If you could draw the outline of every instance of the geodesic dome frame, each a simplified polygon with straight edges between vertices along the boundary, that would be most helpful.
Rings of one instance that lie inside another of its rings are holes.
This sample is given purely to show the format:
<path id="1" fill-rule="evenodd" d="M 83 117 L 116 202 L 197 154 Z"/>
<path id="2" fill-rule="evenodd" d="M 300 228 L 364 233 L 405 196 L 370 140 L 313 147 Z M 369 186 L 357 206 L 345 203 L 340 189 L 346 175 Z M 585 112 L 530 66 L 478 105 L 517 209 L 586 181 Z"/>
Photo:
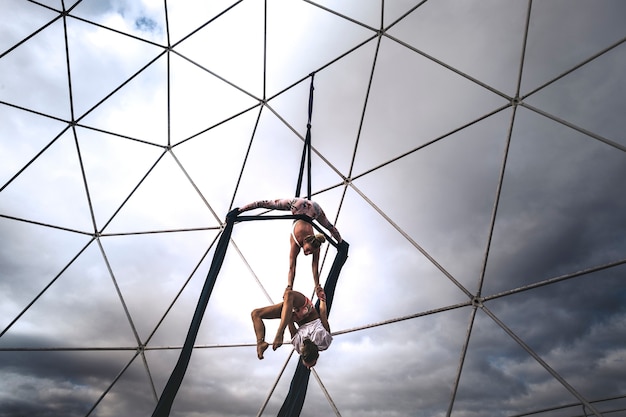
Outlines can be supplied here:
<path id="1" fill-rule="evenodd" d="M 258 199 L 291 196 L 300 161 L 310 73 L 316 74 L 316 98 L 313 119 L 313 196 L 334 219 L 353 250 L 338 292 L 332 322 L 336 342 L 317 367 L 302 415 L 580 415 L 603 415 L 624 410 L 623 332 L 624 194 L 623 81 L 625 32 L 620 21 L 621 2 L 523 2 L 291 2 L 247 0 L 206 5 L 178 2 L 104 5 L 98 2 L 11 2 L 3 12 L 0 106 L 3 163 L 0 193 L 0 226 L 5 237 L 2 252 L 3 323 L 0 338 L 6 380 L 4 413 L 44 412 L 68 415 L 150 414 L 172 368 L 226 213 L 234 206 Z M 296 362 L 285 348 L 259 363 L 252 351 L 248 311 L 282 295 L 286 230 L 274 227 L 254 226 L 234 234 L 222 279 L 218 280 L 174 415 L 273 415 L 286 391 L 284 377 L 271 382 Z M 305 292 L 310 287 L 305 257 L 297 282 Z"/>

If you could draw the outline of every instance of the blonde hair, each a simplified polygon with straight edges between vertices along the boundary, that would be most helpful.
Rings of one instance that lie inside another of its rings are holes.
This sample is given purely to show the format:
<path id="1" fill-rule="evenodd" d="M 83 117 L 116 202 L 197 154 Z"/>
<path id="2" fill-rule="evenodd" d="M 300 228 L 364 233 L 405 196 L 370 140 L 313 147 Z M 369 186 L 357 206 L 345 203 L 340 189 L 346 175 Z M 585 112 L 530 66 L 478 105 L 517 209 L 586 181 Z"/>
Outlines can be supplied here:
<path id="1" fill-rule="evenodd" d="M 317 234 L 315 235 L 309 235 L 304 238 L 304 243 L 312 244 L 311 245 L 312 247 L 316 249 L 320 248 L 320 247 L 326 240 L 325 236 L 322 234 Z"/>

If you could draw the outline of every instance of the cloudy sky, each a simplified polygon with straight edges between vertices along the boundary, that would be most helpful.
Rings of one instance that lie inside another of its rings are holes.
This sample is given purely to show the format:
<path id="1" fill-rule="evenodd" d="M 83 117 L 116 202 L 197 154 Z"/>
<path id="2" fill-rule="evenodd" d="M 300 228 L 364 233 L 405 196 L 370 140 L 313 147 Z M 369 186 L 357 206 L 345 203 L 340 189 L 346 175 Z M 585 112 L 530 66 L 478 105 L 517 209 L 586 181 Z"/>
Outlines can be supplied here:
<path id="1" fill-rule="evenodd" d="M 302 416 L 546 416 L 623 415 L 626 411 L 626 127 L 626 25 L 626 4 L 621 1 L 416 0 L 262 1 L 1 0 L 0 35 L 0 416 L 150 416 L 177 360 L 227 212 L 254 200 L 291 197 L 295 192 L 307 120 L 310 74 L 314 73 L 312 192 L 351 247 L 338 284 L 329 322 L 336 338 L 312 372 Z M 276 415 L 285 397 L 298 359 L 288 344 L 257 359 L 250 310 L 281 300 L 287 276 L 290 220 L 238 223 L 204 317 L 192 358 L 171 413 L 172 417 Z M 299 256 L 295 289 L 313 295 L 309 257 Z M 336 251 L 326 244 L 322 251 L 322 282 L 328 272 Z M 272 340 L 277 323 L 267 323 L 267 338 Z"/>

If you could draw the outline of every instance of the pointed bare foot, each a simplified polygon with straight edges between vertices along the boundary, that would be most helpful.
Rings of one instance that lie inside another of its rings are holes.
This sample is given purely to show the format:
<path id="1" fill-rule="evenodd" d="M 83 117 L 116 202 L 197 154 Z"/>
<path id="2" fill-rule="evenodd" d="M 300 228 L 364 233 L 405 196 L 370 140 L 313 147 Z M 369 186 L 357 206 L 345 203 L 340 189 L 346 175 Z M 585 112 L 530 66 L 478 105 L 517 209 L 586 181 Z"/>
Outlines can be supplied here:
<path id="1" fill-rule="evenodd" d="M 277 336 L 273 343 L 272 347 L 274 351 L 281 347 L 283 343 L 283 339 L 281 334 L 280 336 Z"/>
<path id="2" fill-rule="evenodd" d="M 269 345 L 267 342 L 263 341 L 257 343 L 257 355 L 259 360 L 265 359 L 263 355 L 265 351 L 269 346 Z"/>

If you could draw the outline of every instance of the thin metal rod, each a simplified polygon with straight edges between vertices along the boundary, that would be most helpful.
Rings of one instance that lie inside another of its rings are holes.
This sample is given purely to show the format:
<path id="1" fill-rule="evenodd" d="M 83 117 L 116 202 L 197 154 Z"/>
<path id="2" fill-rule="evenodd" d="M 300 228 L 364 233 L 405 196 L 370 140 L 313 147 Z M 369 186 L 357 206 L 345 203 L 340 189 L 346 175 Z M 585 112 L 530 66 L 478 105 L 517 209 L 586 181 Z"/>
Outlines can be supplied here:
<path id="1" fill-rule="evenodd" d="M 481 304 L 481 309 L 497 324 L 530 355 L 559 382 L 584 405 L 591 410 L 596 417 L 602 417 L 599 411 L 594 408 L 591 404 L 558 373 L 551 367 L 519 337 L 494 314 L 485 306 Z"/>
<path id="2" fill-rule="evenodd" d="M 29 167 L 32 163 L 36 160 L 53 144 L 71 127 L 68 125 L 56 136 L 45 146 L 27 163 L 12 176 L 5 184 L 0 187 L 0 192 L 1 192 Z"/>
<path id="3" fill-rule="evenodd" d="M 102 393 L 84 417 L 88 417 L 91 414 L 113 387 L 125 372 L 130 366 L 138 355 L 139 355 L 139 351 L 137 351 L 130 360 L 120 371 L 109 385 Z"/>
<path id="4" fill-rule="evenodd" d="M 4 329 L 0 334 L 0 339 L 32 306 L 59 278 L 74 262 L 91 244 L 95 240 L 93 237 L 84 247 L 80 249 L 76 255 L 64 266 L 61 270 L 25 307 Z"/>
<path id="5" fill-rule="evenodd" d="M 495 299 L 541 287 L 557 283 L 569 279 L 611 268 L 626 264 L 626 258 L 621 260 L 597 266 L 571 273 L 551 278 L 538 282 L 519 287 L 498 293 L 483 297 L 482 300 L 487 301 Z"/>
<path id="6" fill-rule="evenodd" d="M 492 244 L 493 237 L 501 196 L 508 158 L 512 137 L 513 129 L 516 118 L 516 112 L 517 106 L 514 105 L 512 111 L 505 144 L 497 183 L 495 193 L 490 220 L 488 228 L 488 234 L 479 277 L 476 296 L 480 297 L 483 287 L 485 275 Z"/>
<path id="7" fill-rule="evenodd" d="M 200 258 L 191 272 L 181 287 L 178 292 L 174 297 L 166 310 L 163 314 L 146 340 L 145 343 L 147 345 L 163 322 L 181 295 L 191 280 L 210 251 L 216 243 L 222 233 L 218 233 L 210 244 L 207 249 Z"/>
<path id="8" fill-rule="evenodd" d="M 489 91 L 506 99 L 507 101 L 512 99 L 511 97 L 504 93 L 489 85 L 484 83 L 477 79 L 472 77 L 456 68 L 451 66 L 440 60 L 432 56 L 397 38 L 386 33 L 383 33 L 385 37 L 392 40 L 406 48 L 411 50 L 415 52 L 433 62 L 439 65 L 472 82 L 473 83 L 478 85 Z"/>
<path id="9" fill-rule="evenodd" d="M 381 33 L 377 34 L 376 46 L 368 80 L 365 96 L 364 98 L 356 136 L 350 164 L 347 176 L 351 177 L 353 171 L 361 135 L 367 107 L 369 102 L 369 98 L 371 91 L 377 60 L 379 54 L 381 41 Z"/>
<path id="10" fill-rule="evenodd" d="M 375 28 L 341 13 L 319 4 L 313 1 L 309 0 L 303 0 L 304 2 L 314 6 L 330 14 L 337 16 L 350 22 L 354 24 L 375 32 L 377 31 Z"/>
<path id="11" fill-rule="evenodd" d="M 251 275 L 252 275 L 260 289 L 262 290 L 266 298 L 271 305 L 275 304 L 271 297 L 255 272 L 233 239 L 231 237 L 231 244 L 235 250 L 239 255 L 241 260 L 245 264 Z"/>
<path id="12" fill-rule="evenodd" d="M 140 352 L 141 357 L 144 368 L 148 377 L 150 387 L 155 401 L 158 402 L 158 393 L 157 393 L 154 381 L 145 353 L 144 349 L 141 349 Z"/>
<path id="13" fill-rule="evenodd" d="M 331 407 L 335 413 L 336 417 L 341 417 L 341 415 L 336 405 L 332 399 L 328 391 L 325 386 L 322 382 L 315 368 L 311 368 L 311 370 L 318 383 Z"/>
<path id="14" fill-rule="evenodd" d="M 519 102 L 520 105 L 541 115 L 561 124 L 577 131 L 606 144 L 615 148 L 621 151 L 626 152 L 626 146 L 620 144 L 611 140 L 607 139 L 600 135 L 575 125 L 560 118 L 524 102 Z"/>
<path id="15" fill-rule="evenodd" d="M 152 172 L 159 162 L 164 156 L 167 151 L 163 151 L 165 152 L 161 153 L 152 166 L 147 170 L 145 174 L 127 196 L 105 224 L 101 227 L 100 232 L 101 234 L 105 230 L 125 205 L 139 188 L 143 182 L 147 179 L 148 175 Z"/>
<path id="16" fill-rule="evenodd" d="M 472 302 L 464 302 L 466 303 L 461 303 L 421 312 L 414 314 L 372 323 L 365 325 L 337 331 L 331 333 L 335 336 L 373 328 L 381 326 L 417 318 L 435 314 L 447 311 L 453 310 L 472 305 Z"/>
<path id="17" fill-rule="evenodd" d="M 286 368 L 295 350 L 296 349 L 292 348 L 291 352 L 285 361 L 275 380 L 275 381 L 270 390 L 265 400 L 262 404 L 257 414 L 257 417 L 260 417 L 265 409 L 272 395 Z"/>
<path id="18" fill-rule="evenodd" d="M 154 350 L 179 350 L 184 347 L 181 345 L 171 345 L 169 346 L 117 346 L 101 347 L 77 347 L 73 346 L 61 347 L 0 347 L 0 352 L 37 352 L 60 351 L 72 352 L 73 351 L 134 351 L 140 349 L 147 351 Z M 204 344 L 194 345 L 194 349 L 219 349 L 224 348 L 247 347 L 256 346 L 256 343 L 234 343 L 232 344 Z"/>
<path id="19" fill-rule="evenodd" d="M 410 236 L 401 228 L 383 211 L 371 200 L 352 183 L 349 185 L 367 202 L 391 225 L 423 255 L 438 269 L 464 293 L 471 299 L 474 295 L 458 281 L 440 264 Z"/>
<path id="20" fill-rule="evenodd" d="M 588 58 L 554 78 L 547 82 L 532 90 L 520 98 L 525 99 L 534 94 L 542 90 L 546 87 L 552 84 L 561 79 L 585 65 L 596 59 L 626 42 L 626 36 L 620 40 L 609 46 L 597 53 Z"/>
<path id="21" fill-rule="evenodd" d="M 267 103 L 263 106 L 267 108 L 282 122 L 303 142 L 305 142 L 305 138 L 290 124 L 277 112 Z M 337 168 L 324 156 L 313 146 L 311 146 L 311 151 L 326 165 L 333 170 L 336 174 L 342 178 L 345 178 L 338 168 Z M 312 193 L 313 195 L 318 193 Z"/>
<path id="22" fill-rule="evenodd" d="M 532 6 L 532 0 L 528 0 L 528 4 L 525 25 L 523 40 L 518 73 L 515 97 L 519 97 L 520 93 L 521 84 L 522 82 L 525 57 L 527 43 L 529 31 L 531 14 Z"/>
<path id="23" fill-rule="evenodd" d="M 99 238 L 96 241 L 110 277 L 114 286 L 116 293 L 121 304 L 135 339 L 138 345 L 142 345 L 142 342 L 131 315 L 124 297 L 120 288 L 118 284 L 117 279 L 110 264 L 108 257 L 105 251 Z"/>
<path id="24" fill-rule="evenodd" d="M 525 417 L 529 416 L 548 412 L 553 411 L 580 406 L 580 403 L 571 403 L 563 405 L 554 407 L 546 408 L 534 411 L 508 416 L 509 417 Z M 589 401 L 590 403 L 594 404 L 602 402 L 614 401 L 616 400 L 625 399 L 626 395 L 622 395 L 620 396 L 615 396 L 613 397 Z M 612 411 L 603 411 L 603 414 L 607 414 L 616 411 L 624 411 L 622 410 L 614 410 Z"/>
<path id="25" fill-rule="evenodd" d="M 60 14 L 33 32 L 29 35 L 18 42 L 2 53 L 0 55 L 0 59 L 14 50 L 42 31 L 55 22 L 63 16 Z"/>
<path id="26" fill-rule="evenodd" d="M 248 159 L 250 155 L 250 151 L 252 147 L 262 113 L 264 106 L 260 106 L 258 112 L 255 122 L 246 151 L 245 155 L 243 159 L 241 167 L 232 195 L 229 205 L 229 210 L 233 208 L 235 198 L 239 189 L 245 168 L 247 165 Z"/>
<path id="27" fill-rule="evenodd" d="M 145 231 L 123 232 L 101 233 L 98 235 L 101 237 L 111 237 L 128 236 L 132 236 L 152 234 L 157 234 L 176 233 L 185 232 L 208 231 L 213 230 L 218 231 L 222 229 L 221 224 L 220 226 L 189 228 L 171 229 L 151 230 Z"/>
<path id="28" fill-rule="evenodd" d="M 475 319 L 477 309 L 475 305 L 471 312 L 465 338 L 464 343 L 461 349 L 460 356 L 455 379 L 453 384 L 452 393 L 451 391 L 450 401 L 446 415 L 448 417 L 450 417 L 452 412 L 458 389 L 467 353 L 467 350 L 471 336 Z"/>
<path id="29" fill-rule="evenodd" d="M 171 52 L 177 55 L 183 59 L 203 70 L 211 75 L 215 77 L 246 95 L 258 102 L 263 102 L 262 98 L 256 96 L 252 93 L 246 90 L 233 82 L 230 81 L 224 77 L 214 72 L 177 51 L 172 49 Z"/>
<path id="30" fill-rule="evenodd" d="M 211 213 L 216 221 L 221 222 L 221 218 L 216 212 L 211 205 L 207 200 L 185 168 L 181 163 L 174 152 L 173 152 L 171 148 L 168 151 L 184 175 L 187 180 L 191 185 L 202 200 L 204 204 Z"/>
<path id="31" fill-rule="evenodd" d="M 378 34 L 375 34 L 370 37 L 366 39 L 352 48 L 323 65 L 312 71 L 318 73 L 324 69 L 330 66 L 353 52 L 357 50 L 374 39 L 377 38 Z M 270 101 L 280 95 L 286 92 L 300 83 L 308 79 L 309 75 L 308 74 L 295 82 L 281 90 L 272 96 L 266 99 L 266 102 Z"/>
<path id="32" fill-rule="evenodd" d="M 406 157 L 420 150 L 454 134 L 459 132 L 480 122 L 510 107 L 510 102 L 493 110 L 482 116 L 456 128 L 423 144 L 380 164 L 361 173 L 355 176 L 350 177 L 350 183 L 357 179 Z"/>
<path id="33" fill-rule="evenodd" d="M 16 221 L 30 224 L 54 229 L 69 232 L 85 235 L 93 237 L 93 232 L 88 232 L 82 231 L 61 226 L 54 225 L 28 219 L 20 218 L 13 216 L 2 214 L 0 214 L 0 218 L 4 218 Z"/>

